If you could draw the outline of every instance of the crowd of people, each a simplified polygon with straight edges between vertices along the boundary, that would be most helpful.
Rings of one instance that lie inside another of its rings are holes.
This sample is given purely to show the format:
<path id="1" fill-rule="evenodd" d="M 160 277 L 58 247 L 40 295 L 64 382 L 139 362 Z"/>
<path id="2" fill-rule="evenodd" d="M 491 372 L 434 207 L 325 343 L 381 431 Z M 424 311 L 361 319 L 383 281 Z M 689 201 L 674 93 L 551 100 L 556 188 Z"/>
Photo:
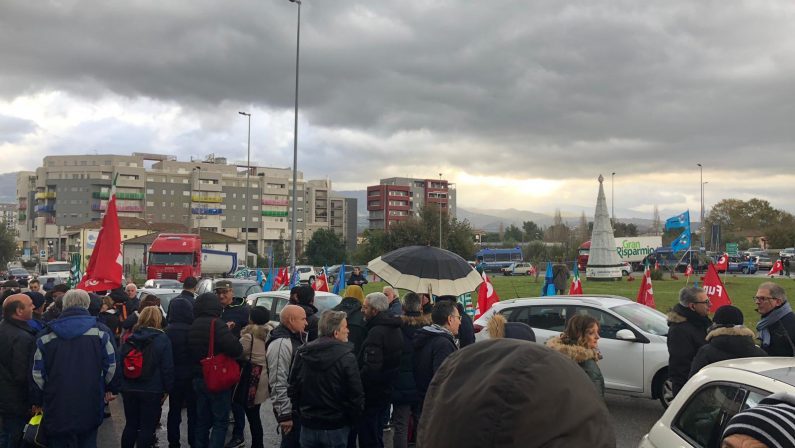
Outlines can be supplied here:
<path id="1" fill-rule="evenodd" d="M 34 279 L 24 292 L 14 280 L 2 285 L 2 320 L 0 324 L 0 448 L 22 446 L 23 429 L 32 415 L 42 414 L 40 433 L 49 447 L 97 447 L 97 429 L 110 414 L 108 404 L 121 394 L 125 424 L 119 443 L 123 447 L 155 447 L 164 401 L 169 400 L 166 427 L 168 447 L 181 447 L 183 418 L 187 419 L 187 440 L 190 447 L 237 448 L 245 445 L 244 431 L 248 425 L 252 448 L 264 447 L 262 406 L 269 398 L 283 447 L 384 447 L 384 434 L 390 434 L 392 446 L 471 446 L 482 441 L 484 446 L 564 446 L 615 446 L 615 439 L 604 402 L 604 380 L 599 369 L 599 321 L 587 315 L 572 316 L 560 336 L 549 339 L 544 347 L 536 343 L 532 328 L 497 314 L 488 322 L 489 341 L 475 344 L 473 321 L 454 297 L 407 293 L 401 298 L 392 287 L 365 295 L 359 283 L 349 284 L 339 305 L 321 313 L 314 305 L 314 289 L 300 285 L 290 290 L 290 304 L 281 309 L 275 326 L 268 309 L 244 303 L 227 280 L 215 280 L 214 291 L 196 296 L 197 279 L 189 277 L 165 314 L 156 296 L 139 295 L 134 283 L 102 295 L 55 285 L 46 292 Z M 762 283 L 754 298 L 762 318 L 757 327 L 761 345 L 754 344 L 754 332 L 743 326 L 743 313 L 734 306 L 723 306 L 709 319 L 709 300 L 702 288 L 682 288 L 678 303 L 669 314 L 670 379 L 675 393 L 705 365 L 725 359 L 760 356 L 794 356 L 795 318 L 783 288 L 773 283 Z M 220 388 L 206 368 L 212 359 L 227 359 L 236 366 L 234 382 Z M 741 440 L 754 434 L 739 424 L 727 426 L 727 440 Z M 770 407 L 792 409 L 792 397 L 777 397 Z M 565 422 L 544 411 L 547 405 L 565 409 Z M 499 431 L 460 431 L 467 427 L 500 427 Z"/>

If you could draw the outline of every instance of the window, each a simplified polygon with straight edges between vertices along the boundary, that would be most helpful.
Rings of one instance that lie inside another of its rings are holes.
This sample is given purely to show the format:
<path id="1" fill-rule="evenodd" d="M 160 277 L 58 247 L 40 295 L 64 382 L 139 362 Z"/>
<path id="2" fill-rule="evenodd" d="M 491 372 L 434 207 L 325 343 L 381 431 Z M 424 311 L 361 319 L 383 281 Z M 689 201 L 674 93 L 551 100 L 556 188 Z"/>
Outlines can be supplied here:
<path id="1" fill-rule="evenodd" d="M 580 315 L 587 315 L 596 319 L 599 323 L 599 334 L 601 338 L 616 339 L 616 333 L 621 329 L 631 329 L 627 324 L 610 314 L 598 309 L 587 307 L 577 307 L 575 314 Z"/>
<path id="2" fill-rule="evenodd" d="M 737 398 L 744 392 L 736 386 L 728 384 L 710 384 L 696 392 L 684 406 L 674 421 L 673 429 L 696 447 L 718 447 L 723 428 L 731 416 L 737 413 Z"/>
<path id="3" fill-rule="evenodd" d="M 508 321 L 515 322 L 522 322 L 534 328 L 556 331 L 563 331 L 567 320 L 567 311 L 565 306 L 530 306 L 528 307 L 515 308 L 510 315 L 503 313 Z"/>
<path id="4" fill-rule="evenodd" d="M 152 189 L 147 189 L 146 192 L 148 194 L 154 194 L 154 190 Z"/>
<path id="5" fill-rule="evenodd" d="M 256 306 L 264 307 L 265 308 L 269 310 L 269 311 L 272 310 L 273 301 L 273 297 L 261 297 L 257 298 Z"/>

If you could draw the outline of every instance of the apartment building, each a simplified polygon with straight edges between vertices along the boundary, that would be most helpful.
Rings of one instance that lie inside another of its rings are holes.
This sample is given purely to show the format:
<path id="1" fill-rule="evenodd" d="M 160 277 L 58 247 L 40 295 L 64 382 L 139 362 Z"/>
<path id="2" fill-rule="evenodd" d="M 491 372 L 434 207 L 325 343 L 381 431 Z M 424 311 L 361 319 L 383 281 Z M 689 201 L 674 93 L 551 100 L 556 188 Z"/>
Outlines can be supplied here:
<path id="1" fill-rule="evenodd" d="M 18 204 L 14 203 L 0 203 L 0 223 L 4 223 L 9 231 L 13 233 L 16 231 L 19 209 Z"/>
<path id="2" fill-rule="evenodd" d="M 47 156 L 37 170 L 18 173 L 17 181 L 19 242 L 22 248 L 34 253 L 46 247 L 66 247 L 64 228 L 99 220 L 106 209 L 112 183 L 116 179 L 117 206 L 120 217 L 140 218 L 150 223 L 161 222 L 182 224 L 192 230 L 203 229 L 243 240 L 248 236 L 250 252 L 263 254 L 280 239 L 289 249 L 292 212 L 292 170 L 288 168 L 246 166 L 245 162 L 228 162 L 226 158 L 211 155 L 201 160 L 178 161 L 175 156 L 134 152 L 131 156 L 113 155 Z M 331 180 L 305 181 L 299 171 L 297 180 L 296 233 L 298 254 L 315 229 L 332 227 L 328 214 L 331 196 Z M 345 239 L 354 238 L 343 233 L 352 230 L 343 226 L 338 229 Z M 343 201 L 344 207 L 350 202 Z"/>
<path id="3" fill-rule="evenodd" d="M 367 208 L 369 216 L 369 228 L 387 230 L 391 224 L 406 220 L 413 216 L 418 216 L 421 209 L 427 204 L 436 204 L 454 217 L 456 216 L 456 194 L 455 185 L 443 179 L 394 178 L 381 179 L 379 185 L 367 186 Z"/>

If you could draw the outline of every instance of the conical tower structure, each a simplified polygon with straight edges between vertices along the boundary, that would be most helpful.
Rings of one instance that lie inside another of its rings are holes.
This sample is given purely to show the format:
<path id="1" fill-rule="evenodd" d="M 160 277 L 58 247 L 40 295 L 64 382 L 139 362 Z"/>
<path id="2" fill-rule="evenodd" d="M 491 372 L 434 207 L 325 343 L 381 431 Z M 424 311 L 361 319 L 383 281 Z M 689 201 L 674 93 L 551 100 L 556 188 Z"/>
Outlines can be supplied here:
<path id="1" fill-rule="evenodd" d="M 586 279 L 591 280 L 620 280 L 622 276 L 621 263 L 616 250 L 614 233 L 608 211 L 603 185 L 604 177 L 600 174 L 599 179 L 599 188 L 595 212 L 593 229 L 591 237 L 591 243 L 586 273 Z"/>

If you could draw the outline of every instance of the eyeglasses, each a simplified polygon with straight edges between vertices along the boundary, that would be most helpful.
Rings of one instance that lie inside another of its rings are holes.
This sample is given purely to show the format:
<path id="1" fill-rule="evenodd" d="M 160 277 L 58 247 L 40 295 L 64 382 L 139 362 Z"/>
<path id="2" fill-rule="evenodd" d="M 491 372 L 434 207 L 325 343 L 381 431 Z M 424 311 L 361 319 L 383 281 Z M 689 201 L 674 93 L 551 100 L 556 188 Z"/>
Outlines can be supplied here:
<path id="1" fill-rule="evenodd" d="M 462 318 L 462 316 L 460 315 L 452 315 L 449 317 L 456 318 L 459 320 L 463 319 Z"/>
<path id="2" fill-rule="evenodd" d="M 774 299 L 774 297 L 762 296 L 754 296 L 753 298 L 754 302 L 760 302 Z"/>
<path id="3" fill-rule="evenodd" d="M 704 300 L 706 301 L 693 302 L 693 304 L 709 304 L 712 302 L 709 300 Z"/>

